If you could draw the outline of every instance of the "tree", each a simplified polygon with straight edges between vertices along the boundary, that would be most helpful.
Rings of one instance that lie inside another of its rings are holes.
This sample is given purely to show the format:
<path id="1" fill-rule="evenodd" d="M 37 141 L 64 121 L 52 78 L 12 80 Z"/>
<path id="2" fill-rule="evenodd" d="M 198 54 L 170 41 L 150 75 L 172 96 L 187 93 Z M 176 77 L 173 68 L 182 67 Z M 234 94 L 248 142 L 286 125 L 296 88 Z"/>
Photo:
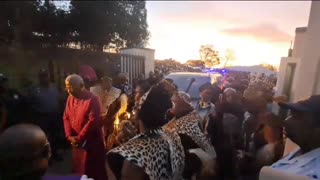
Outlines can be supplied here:
<path id="1" fill-rule="evenodd" d="M 228 62 L 233 61 L 235 61 L 236 57 L 235 59 L 235 52 L 231 49 L 227 49 L 225 53 L 225 58 L 224 56 L 225 61 L 224 66 L 225 68 L 227 66 Z"/>
<path id="2" fill-rule="evenodd" d="M 185 63 L 188 65 L 194 67 L 204 67 L 204 61 L 198 60 L 189 60 Z"/>
<path id="3" fill-rule="evenodd" d="M 70 22 L 68 17 L 69 15 L 67 11 L 62 9 L 57 9 L 55 5 L 52 0 L 32 0 L 28 1 L 6 1 L 0 2 L 0 41 L 4 42 L 8 44 L 18 44 L 30 46 L 58 46 L 64 44 L 69 40 L 68 36 L 66 36 L 70 34 L 70 27 L 69 29 Z"/>
<path id="4" fill-rule="evenodd" d="M 40 0 L 32 0 L 28 1 L 0 1 L 0 41 L 3 43 L 9 44 L 14 43 L 15 45 L 19 45 L 25 43 L 32 43 L 32 40 L 34 27 L 36 27 L 38 22 L 33 19 L 37 19 L 38 13 L 37 9 L 40 3 Z"/>
<path id="5" fill-rule="evenodd" d="M 215 66 L 220 64 L 220 59 L 218 51 L 212 46 L 214 45 L 202 45 L 199 50 L 201 61 L 203 61 L 205 65 L 205 67 L 210 68 L 214 67 Z"/>
<path id="6" fill-rule="evenodd" d="M 125 5 L 127 10 L 126 15 L 126 21 L 124 21 L 126 31 L 120 31 L 125 33 L 119 35 L 126 40 L 126 46 L 129 47 L 145 47 L 147 43 L 147 41 L 149 37 L 149 33 L 147 29 L 148 28 L 147 19 L 147 14 L 146 5 L 145 1 L 129 1 L 124 4 L 124 7 Z"/>
<path id="7" fill-rule="evenodd" d="M 269 64 L 261 64 L 259 65 L 271 71 L 276 72 L 277 71 L 277 67 L 273 65 Z"/>
<path id="8" fill-rule="evenodd" d="M 31 0 L 29 1 L 6 1 L 0 2 L 0 41 L 9 44 L 15 42 L 29 45 L 36 44 L 45 47 L 49 46 L 54 47 L 68 46 L 68 44 L 73 43 L 80 45 L 81 48 L 97 51 L 102 51 L 107 48 L 111 48 L 118 49 L 122 47 L 143 47 L 145 46 L 149 36 L 147 21 L 146 1 L 109 1 L 105 0 L 99 1 L 70 0 L 70 9 L 66 8 L 57 8 L 56 3 L 52 0 Z"/>
<path id="9" fill-rule="evenodd" d="M 60 46 L 65 46 L 69 43 L 71 42 L 71 37 L 72 31 L 71 26 L 70 15 L 68 11 L 62 9 L 58 9 L 55 5 L 52 0 L 45 0 L 42 5 L 38 8 L 38 11 L 39 15 L 37 21 L 39 22 L 39 26 L 36 27 L 35 32 L 35 38 L 39 41 L 42 46 L 51 46 L 55 47 Z"/>
<path id="10" fill-rule="evenodd" d="M 71 18 L 74 25 L 74 32 L 76 32 L 75 41 L 80 44 L 82 48 L 100 51 L 106 48 L 112 48 L 131 47 L 140 45 L 148 40 L 149 34 L 147 30 L 148 25 L 146 19 L 147 13 L 145 5 L 145 1 L 89 1 L 71 0 Z"/>

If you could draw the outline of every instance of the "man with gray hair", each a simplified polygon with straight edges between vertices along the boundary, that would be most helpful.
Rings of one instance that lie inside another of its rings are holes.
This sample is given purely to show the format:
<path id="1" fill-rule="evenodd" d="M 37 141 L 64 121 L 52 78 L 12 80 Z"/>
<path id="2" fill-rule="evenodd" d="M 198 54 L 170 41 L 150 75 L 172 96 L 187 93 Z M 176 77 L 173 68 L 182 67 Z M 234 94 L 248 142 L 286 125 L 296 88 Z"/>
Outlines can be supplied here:
<path id="1" fill-rule="evenodd" d="M 66 78 L 65 83 L 67 93 L 68 92 L 69 96 L 67 100 L 63 119 L 64 121 L 65 134 L 67 139 L 73 147 L 72 153 L 73 155 L 73 173 L 80 174 L 85 174 L 96 180 L 104 180 L 107 178 L 105 168 L 105 151 L 103 138 L 101 114 L 101 110 L 98 98 L 87 90 L 84 85 L 84 80 L 78 74 L 72 74 Z"/>
<path id="2" fill-rule="evenodd" d="M 114 87 L 112 82 L 113 82 L 112 78 L 106 76 L 101 78 L 102 84 L 102 88 L 104 92 L 103 95 L 102 108 L 103 116 L 106 116 L 108 112 L 108 110 L 111 104 L 119 98 L 121 94 L 121 90 L 117 88 Z"/>

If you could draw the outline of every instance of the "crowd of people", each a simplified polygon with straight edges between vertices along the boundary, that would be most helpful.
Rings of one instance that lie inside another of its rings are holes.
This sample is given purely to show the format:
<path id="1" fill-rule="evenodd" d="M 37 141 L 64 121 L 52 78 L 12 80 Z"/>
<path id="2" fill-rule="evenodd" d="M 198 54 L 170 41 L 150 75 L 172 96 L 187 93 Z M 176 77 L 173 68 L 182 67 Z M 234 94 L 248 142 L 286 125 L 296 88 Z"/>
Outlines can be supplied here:
<path id="1" fill-rule="evenodd" d="M 7 87 L 8 78 L 3 75 L 0 76 L 1 106 L 0 120 L 2 133 L 0 137 L 0 179 L 11 180 L 35 180 L 43 178 L 52 158 L 60 160 L 57 150 L 62 146 L 57 135 L 60 127 L 64 131 L 64 135 L 72 150 L 72 174 L 79 179 L 83 174 L 95 180 L 118 179 L 143 180 L 222 179 L 254 180 L 259 178 L 259 172 L 265 165 L 277 170 L 319 180 L 320 144 L 319 140 L 320 130 L 320 122 L 317 117 L 320 112 L 320 96 L 315 95 L 305 100 L 289 104 L 285 96 L 274 97 L 275 77 L 262 75 L 253 76 L 248 73 L 233 72 L 225 75 L 214 84 L 206 83 L 199 88 L 200 98 L 195 107 L 192 103 L 192 99 L 188 93 L 180 91 L 171 79 L 167 79 L 158 71 L 149 74 L 147 80 L 141 77 L 134 80 L 132 86 L 128 84 L 128 77 L 124 74 L 120 74 L 115 78 L 108 77 L 92 78 L 81 73 L 68 75 L 65 80 L 65 86 L 68 97 L 64 101 L 54 87 L 49 84 L 47 71 L 41 70 L 39 74 L 39 87 L 35 87 L 29 97 L 23 97 Z M 286 138 L 290 139 L 301 147 L 283 158 Z M 280 107 L 279 113 L 275 113 L 272 107 L 276 102 Z"/>
<path id="2" fill-rule="evenodd" d="M 182 64 L 174 60 L 157 60 L 155 63 L 155 70 L 159 71 L 165 74 L 168 74 L 172 72 L 200 72 L 201 70 L 190 67 L 184 64 Z"/>

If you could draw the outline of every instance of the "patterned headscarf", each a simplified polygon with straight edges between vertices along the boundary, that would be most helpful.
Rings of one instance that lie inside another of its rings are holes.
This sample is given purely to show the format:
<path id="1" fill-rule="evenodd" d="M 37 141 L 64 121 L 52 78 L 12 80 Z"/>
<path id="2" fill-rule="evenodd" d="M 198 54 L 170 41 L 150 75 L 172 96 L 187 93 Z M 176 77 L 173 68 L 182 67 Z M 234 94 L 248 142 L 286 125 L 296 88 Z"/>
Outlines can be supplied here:
<path id="1" fill-rule="evenodd" d="M 186 104 L 188 104 L 192 106 L 191 102 L 191 98 L 189 94 L 182 91 L 178 91 L 176 94 L 179 98 L 183 100 Z"/>
<path id="2" fill-rule="evenodd" d="M 262 96 L 266 99 L 269 100 L 271 97 L 272 99 L 272 94 L 273 88 L 272 84 L 271 84 L 266 81 L 260 80 L 259 79 L 251 82 L 250 83 L 244 95 L 244 97 L 248 96 L 249 95 L 253 97 Z"/>
<path id="3" fill-rule="evenodd" d="M 161 86 L 164 90 L 164 91 L 168 91 L 166 92 L 171 93 L 175 91 L 176 89 L 171 83 L 166 80 L 163 80 L 161 81 L 157 84 L 151 87 L 139 100 L 139 102 L 136 108 L 138 110 L 140 110 L 142 106 L 148 97 L 149 93 L 151 92 L 153 88 Z"/>

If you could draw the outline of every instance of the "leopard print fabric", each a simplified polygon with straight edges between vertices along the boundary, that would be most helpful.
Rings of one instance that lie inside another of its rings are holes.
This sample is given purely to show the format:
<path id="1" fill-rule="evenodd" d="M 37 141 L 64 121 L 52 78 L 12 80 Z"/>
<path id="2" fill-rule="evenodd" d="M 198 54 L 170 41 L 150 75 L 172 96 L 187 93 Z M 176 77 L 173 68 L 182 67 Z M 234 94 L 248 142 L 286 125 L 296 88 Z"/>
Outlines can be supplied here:
<path id="1" fill-rule="evenodd" d="M 207 137 L 205 135 L 200 128 L 200 124 L 201 118 L 197 112 L 194 111 L 190 113 L 177 119 L 174 119 L 169 122 L 165 125 L 162 128 L 167 129 L 180 134 L 184 134 L 188 136 L 202 149 L 206 152 L 211 155 L 216 156 L 216 153 L 214 148 Z"/>
<path id="2" fill-rule="evenodd" d="M 148 175 L 150 180 L 181 180 L 184 164 L 184 160 L 185 156 L 183 147 L 180 139 L 177 133 L 165 130 L 160 129 L 154 130 L 136 136 L 124 144 L 111 150 L 109 153 L 115 153 L 119 154 L 127 160 L 140 167 L 144 169 L 145 173 Z"/>

